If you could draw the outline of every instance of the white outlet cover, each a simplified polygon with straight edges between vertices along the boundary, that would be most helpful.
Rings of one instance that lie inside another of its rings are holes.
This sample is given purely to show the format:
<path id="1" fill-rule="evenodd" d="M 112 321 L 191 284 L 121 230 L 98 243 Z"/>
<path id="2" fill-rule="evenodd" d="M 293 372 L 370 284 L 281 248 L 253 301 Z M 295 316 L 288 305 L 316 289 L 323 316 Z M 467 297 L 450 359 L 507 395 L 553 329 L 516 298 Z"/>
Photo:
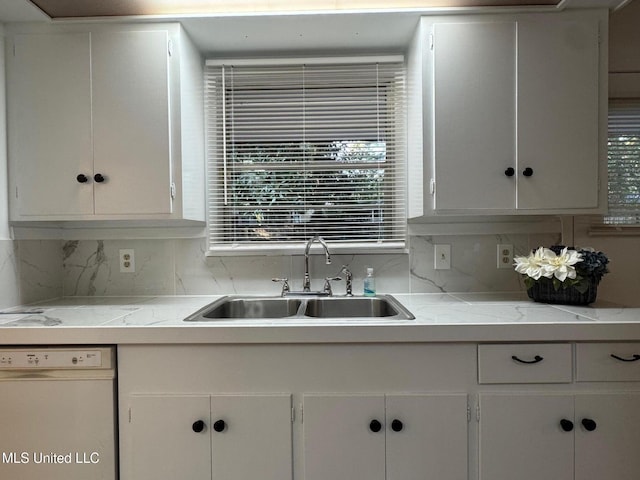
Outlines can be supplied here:
<path id="1" fill-rule="evenodd" d="M 135 273 L 135 264 L 134 249 L 119 249 L 119 265 L 121 273 Z"/>

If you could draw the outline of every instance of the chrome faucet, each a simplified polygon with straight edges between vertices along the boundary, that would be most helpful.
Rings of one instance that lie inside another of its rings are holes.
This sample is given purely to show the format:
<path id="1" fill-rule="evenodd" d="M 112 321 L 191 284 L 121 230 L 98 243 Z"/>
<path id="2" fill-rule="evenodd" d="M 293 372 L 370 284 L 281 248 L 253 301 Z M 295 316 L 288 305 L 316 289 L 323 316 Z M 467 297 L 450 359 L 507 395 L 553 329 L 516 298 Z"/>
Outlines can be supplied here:
<path id="1" fill-rule="evenodd" d="M 309 255 L 311 247 L 314 242 L 317 242 L 321 244 L 325 251 L 326 261 L 327 265 L 331 264 L 331 258 L 330 254 L 329 249 L 324 239 L 318 235 L 315 235 L 311 238 L 310 238 L 306 245 L 304 254 L 305 256 L 305 269 L 303 283 L 303 292 L 310 292 L 310 286 L 309 263 Z"/>

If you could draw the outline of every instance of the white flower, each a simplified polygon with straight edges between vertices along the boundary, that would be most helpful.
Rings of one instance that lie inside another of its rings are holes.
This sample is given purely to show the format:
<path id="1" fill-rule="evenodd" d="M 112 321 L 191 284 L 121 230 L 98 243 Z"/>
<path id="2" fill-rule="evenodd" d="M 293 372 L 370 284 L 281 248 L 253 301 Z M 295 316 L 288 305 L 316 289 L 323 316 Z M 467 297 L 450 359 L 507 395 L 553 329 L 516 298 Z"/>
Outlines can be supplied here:
<path id="1" fill-rule="evenodd" d="M 562 282 L 568 278 L 575 279 L 577 274 L 574 265 L 582 260 L 582 255 L 575 250 L 570 250 L 566 247 L 561 251 L 559 255 L 547 248 L 539 247 L 535 252 L 526 257 L 520 256 L 514 258 L 515 270 L 519 273 L 527 275 L 537 281 L 542 277 L 551 278 L 555 277 Z"/>
<path id="2" fill-rule="evenodd" d="M 570 250 L 565 247 L 558 256 L 551 249 L 544 249 L 544 257 L 546 261 L 542 267 L 543 271 L 542 275 L 547 278 L 556 278 L 562 282 L 566 279 L 575 279 L 577 274 L 574 265 L 582 260 L 582 255 L 575 250 Z"/>
<path id="3" fill-rule="evenodd" d="M 526 257 L 522 256 L 518 256 L 514 258 L 515 270 L 519 273 L 524 274 L 537 280 L 544 274 L 543 266 L 545 261 L 544 258 L 544 248 L 540 247 L 533 253 Z"/>

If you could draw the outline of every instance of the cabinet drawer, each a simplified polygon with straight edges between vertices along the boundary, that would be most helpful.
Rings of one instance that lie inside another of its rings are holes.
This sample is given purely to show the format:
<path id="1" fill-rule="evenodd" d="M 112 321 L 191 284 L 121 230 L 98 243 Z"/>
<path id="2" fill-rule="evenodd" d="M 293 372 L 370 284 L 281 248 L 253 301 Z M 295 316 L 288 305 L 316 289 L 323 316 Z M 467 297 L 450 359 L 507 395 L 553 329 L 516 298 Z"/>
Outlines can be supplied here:
<path id="1" fill-rule="evenodd" d="M 578 343 L 576 347 L 576 359 L 577 363 L 576 376 L 576 381 L 640 381 L 640 343 Z"/>
<path id="2" fill-rule="evenodd" d="M 510 383 L 570 383 L 572 379 L 572 349 L 570 344 L 489 344 L 478 346 L 479 383 L 491 384 Z"/>

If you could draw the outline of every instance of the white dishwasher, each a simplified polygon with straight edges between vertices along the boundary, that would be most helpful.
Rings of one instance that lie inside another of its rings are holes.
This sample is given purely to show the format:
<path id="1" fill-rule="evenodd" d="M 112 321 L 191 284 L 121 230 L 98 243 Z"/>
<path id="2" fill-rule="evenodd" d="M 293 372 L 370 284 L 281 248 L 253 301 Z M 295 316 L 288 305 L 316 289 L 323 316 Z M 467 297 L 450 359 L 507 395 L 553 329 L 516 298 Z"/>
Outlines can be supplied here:
<path id="1" fill-rule="evenodd" d="M 0 354 L 0 480 L 117 480 L 115 395 L 115 350 L 110 347 L 50 347 L 18 348 L 2 347 Z"/>

